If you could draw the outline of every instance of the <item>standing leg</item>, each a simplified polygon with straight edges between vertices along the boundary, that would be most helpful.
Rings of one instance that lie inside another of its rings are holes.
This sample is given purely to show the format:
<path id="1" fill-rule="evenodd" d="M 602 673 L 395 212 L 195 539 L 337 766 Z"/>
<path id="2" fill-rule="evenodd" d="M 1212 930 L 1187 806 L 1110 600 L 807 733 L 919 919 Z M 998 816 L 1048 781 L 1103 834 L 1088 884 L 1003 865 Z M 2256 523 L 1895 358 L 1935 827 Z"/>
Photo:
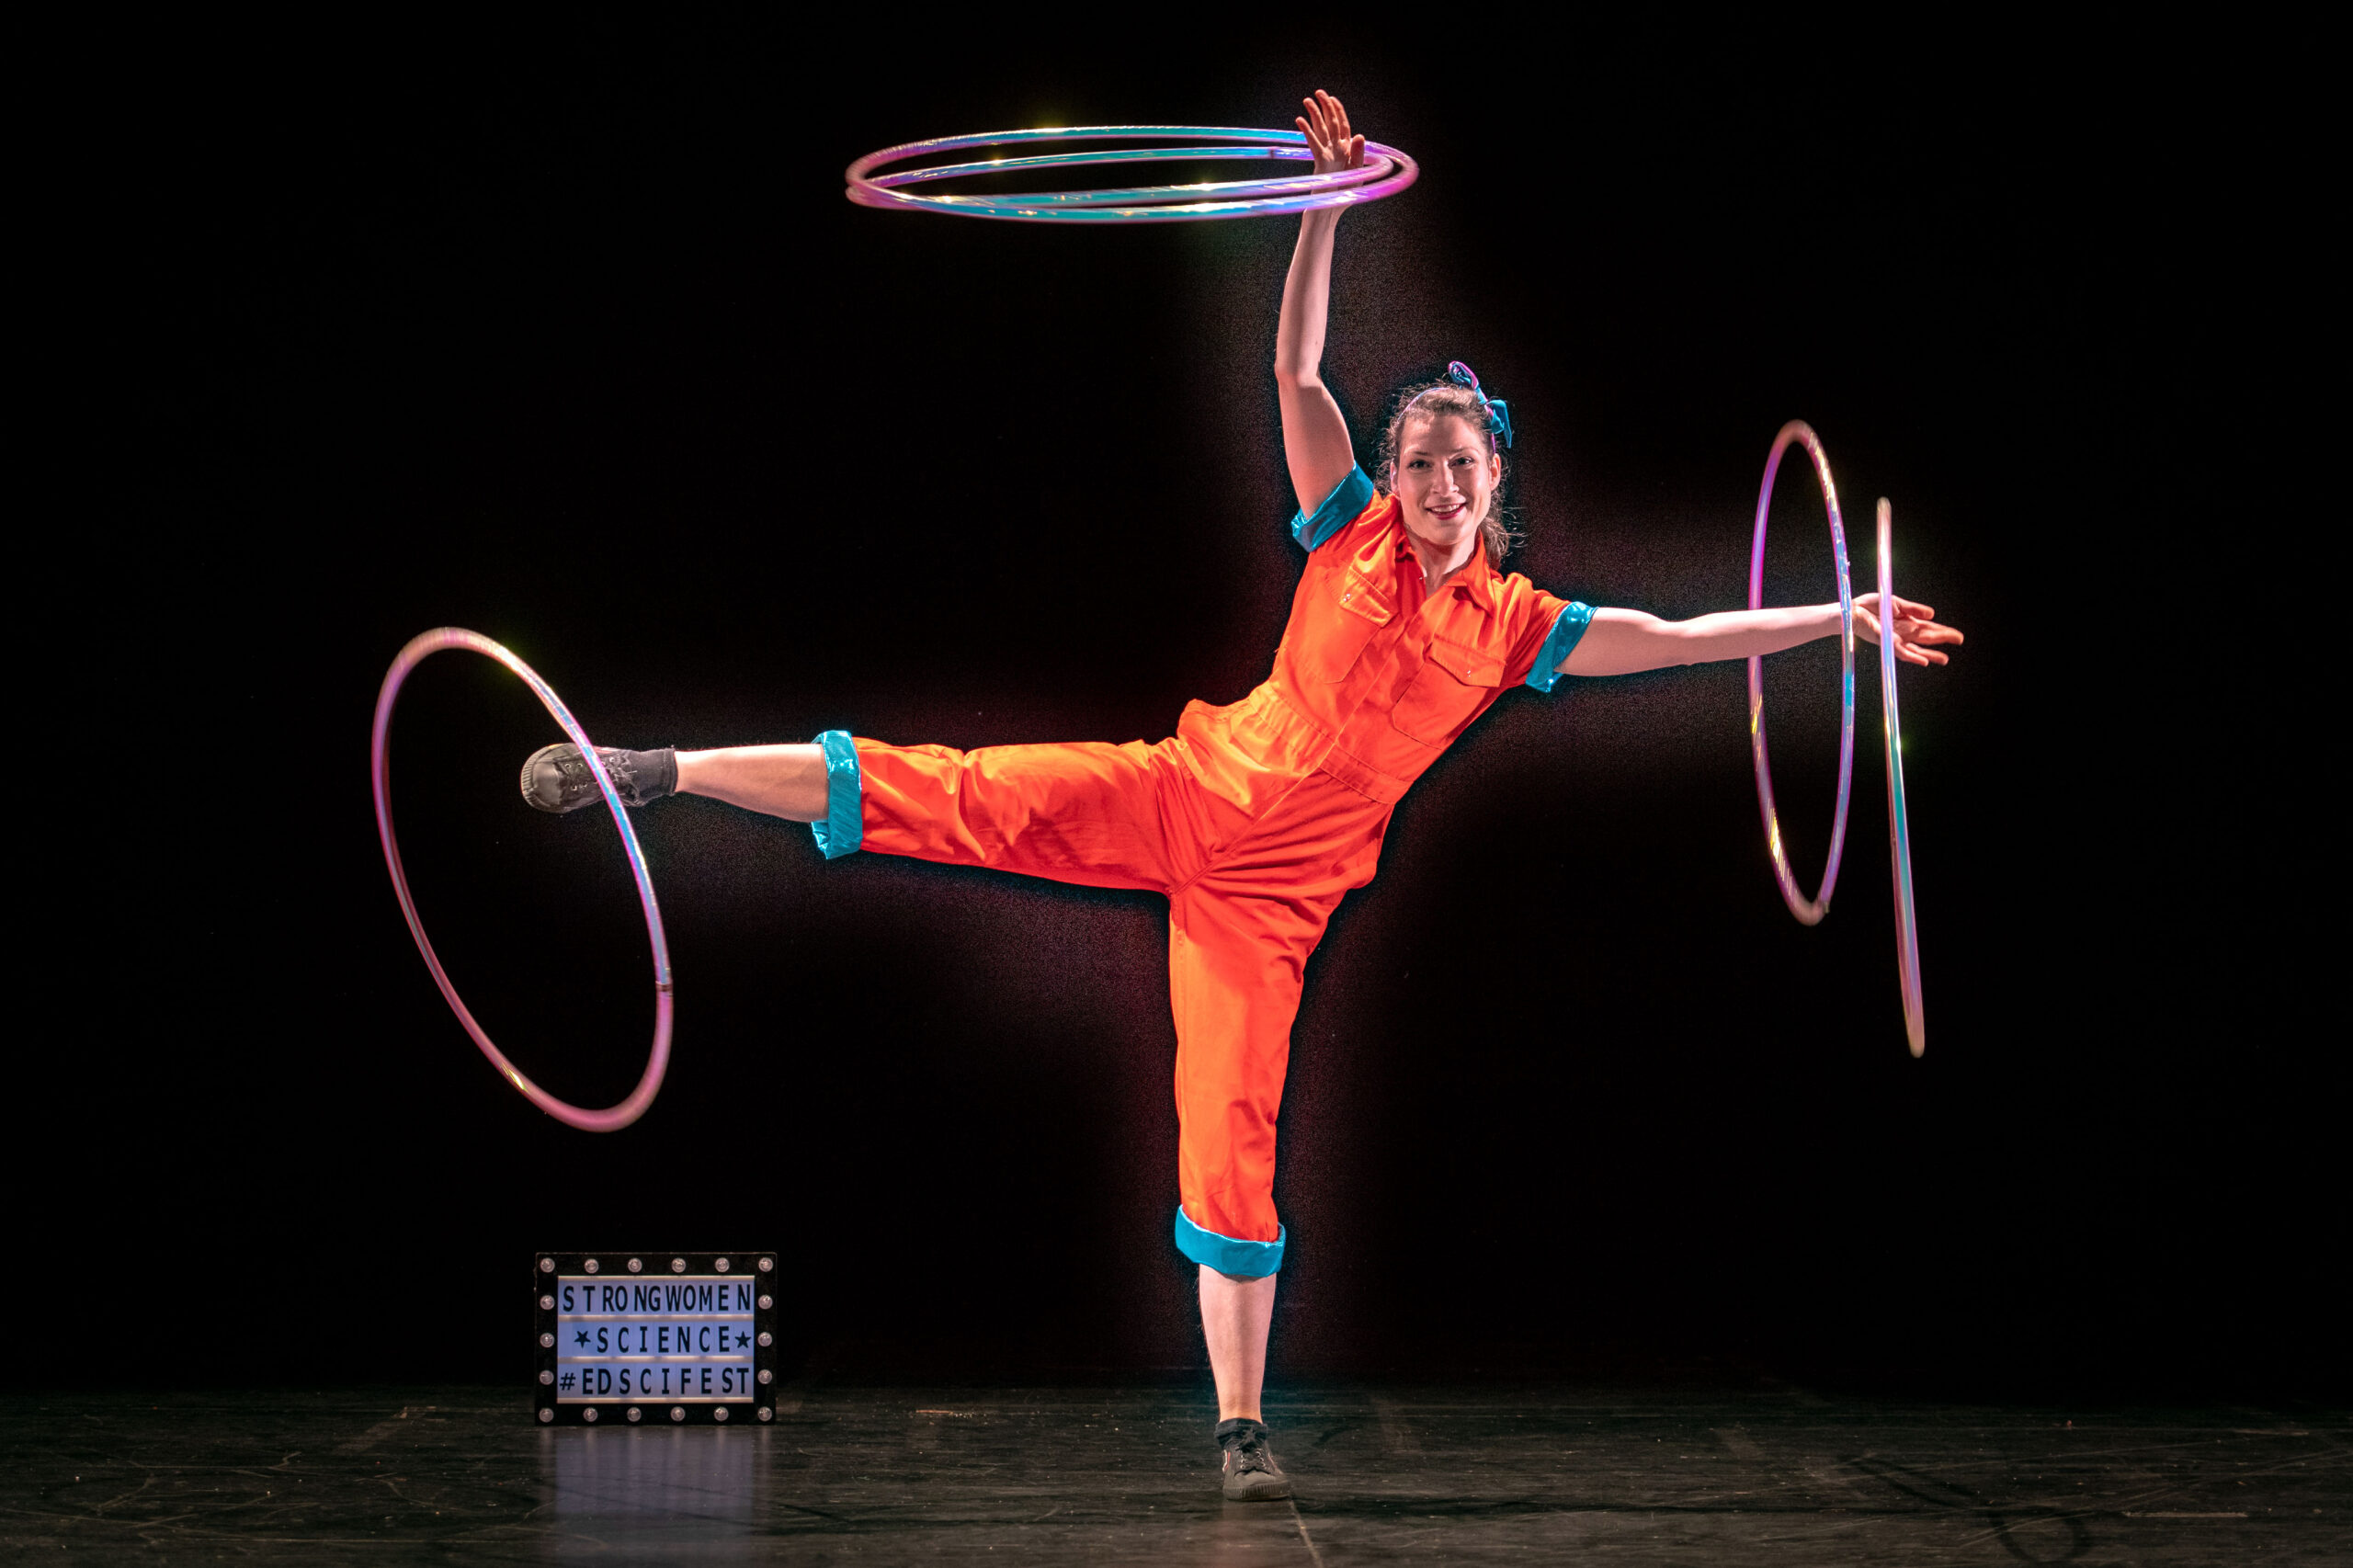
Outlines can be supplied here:
<path id="1" fill-rule="evenodd" d="M 1218 1394 L 1220 1420 L 1244 1418 L 1263 1423 L 1261 1398 L 1277 1275 L 1250 1278 L 1227 1275 L 1205 1264 L 1199 1267 L 1199 1299 L 1203 1328 Z"/>
<path id="2" fill-rule="evenodd" d="M 1370 880 L 1390 807 L 1319 778 L 1292 790 L 1239 835 L 1222 839 L 1213 868 L 1171 892 L 1170 992 L 1178 1041 L 1176 1085 L 1180 1123 L 1177 1248 L 1197 1264 L 1203 1327 L 1219 1397 L 1227 1498 L 1287 1498 L 1290 1486 L 1268 1451 L 1261 1403 L 1276 1284 L 1288 1240 L 1273 1204 L 1277 1123 L 1307 962 L 1344 895 Z"/>
<path id="3" fill-rule="evenodd" d="M 1287 1238 L 1274 1208 L 1275 1129 L 1305 964 L 1331 907 L 1313 898 L 1270 897 L 1224 885 L 1214 874 L 1171 897 L 1171 994 L 1178 1038 L 1176 1085 L 1180 1124 L 1177 1247 L 1197 1263 L 1203 1332 L 1218 1392 L 1225 1496 L 1239 1501 L 1290 1497 L 1290 1486 L 1268 1450 L 1261 1399 L 1277 1278 Z"/>

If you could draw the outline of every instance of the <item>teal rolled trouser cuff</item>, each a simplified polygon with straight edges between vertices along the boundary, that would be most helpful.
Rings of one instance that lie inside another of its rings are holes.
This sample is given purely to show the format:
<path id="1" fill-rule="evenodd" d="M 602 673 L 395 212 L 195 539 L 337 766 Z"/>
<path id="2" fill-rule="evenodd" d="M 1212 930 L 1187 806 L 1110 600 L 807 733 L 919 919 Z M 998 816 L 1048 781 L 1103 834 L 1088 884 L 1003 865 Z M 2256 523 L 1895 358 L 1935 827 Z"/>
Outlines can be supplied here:
<path id="1" fill-rule="evenodd" d="M 818 738 L 827 767 L 827 817 L 810 824 L 817 845 L 828 861 L 858 852 L 862 846 L 861 777 L 856 752 L 848 733 L 842 731 L 825 731 Z"/>
<path id="2" fill-rule="evenodd" d="M 1200 1228 L 1189 1220 L 1179 1204 L 1175 1218 L 1175 1240 L 1177 1249 L 1190 1260 L 1228 1275 L 1244 1278 L 1263 1278 L 1279 1272 L 1287 1242 L 1287 1229 L 1279 1225 L 1279 1238 L 1271 1243 L 1239 1240 Z"/>

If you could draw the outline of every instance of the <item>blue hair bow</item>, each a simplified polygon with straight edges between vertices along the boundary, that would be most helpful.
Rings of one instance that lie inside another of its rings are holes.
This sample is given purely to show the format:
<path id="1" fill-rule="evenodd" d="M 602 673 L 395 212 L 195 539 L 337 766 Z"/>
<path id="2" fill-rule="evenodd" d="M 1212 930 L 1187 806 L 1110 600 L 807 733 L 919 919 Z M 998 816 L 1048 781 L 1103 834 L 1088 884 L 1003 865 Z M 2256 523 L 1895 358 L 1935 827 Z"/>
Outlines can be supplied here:
<path id="1" fill-rule="evenodd" d="M 1477 375 L 1466 365 L 1459 361 L 1451 361 L 1448 368 L 1448 376 L 1450 381 L 1472 391 L 1489 415 L 1488 429 L 1503 448 L 1509 449 L 1513 443 L 1513 430 L 1507 405 L 1504 400 L 1491 398 L 1482 391 Z"/>

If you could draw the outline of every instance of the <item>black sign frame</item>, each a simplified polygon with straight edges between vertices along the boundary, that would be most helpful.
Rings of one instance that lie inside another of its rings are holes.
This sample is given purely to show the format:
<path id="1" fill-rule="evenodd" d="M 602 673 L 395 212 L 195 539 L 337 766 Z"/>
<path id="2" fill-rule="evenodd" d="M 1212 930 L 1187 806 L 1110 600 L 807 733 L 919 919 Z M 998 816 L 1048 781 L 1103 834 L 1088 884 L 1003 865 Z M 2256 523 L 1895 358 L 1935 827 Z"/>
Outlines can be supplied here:
<path id="1" fill-rule="evenodd" d="M 534 1320 L 532 1407 L 538 1425 L 636 1426 L 770 1424 L 775 1416 L 779 1256 L 773 1251 L 699 1252 L 661 1251 L 540 1252 L 533 1254 L 532 1291 Z M 746 1276 L 759 1282 L 755 1302 L 754 1392 L 744 1398 L 669 1403 L 656 1398 L 563 1402 L 556 1399 L 555 1383 L 558 1369 L 556 1279 L 585 1275 L 610 1275 L 618 1280 L 651 1281 L 676 1276 Z"/>

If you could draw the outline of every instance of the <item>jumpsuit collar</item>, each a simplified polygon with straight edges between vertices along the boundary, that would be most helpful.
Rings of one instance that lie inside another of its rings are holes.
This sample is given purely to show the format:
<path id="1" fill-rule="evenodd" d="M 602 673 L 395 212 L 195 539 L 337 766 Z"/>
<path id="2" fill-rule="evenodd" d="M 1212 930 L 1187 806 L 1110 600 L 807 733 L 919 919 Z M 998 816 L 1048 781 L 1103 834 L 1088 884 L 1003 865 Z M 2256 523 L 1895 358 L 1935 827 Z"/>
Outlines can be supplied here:
<path id="1" fill-rule="evenodd" d="M 1483 539 L 1464 564 L 1439 586 L 1438 595 L 1454 593 L 1468 598 L 1484 611 L 1494 611 L 1493 585 L 1499 575 L 1488 559 Z M 1403 522 L 1402 505 L 1398 506 L 1394 522 L 1396 537 L 1395 560 L 1402 564 L 1411 562 L 1411 578 L 1419 578 L 1421 569 L 1413 537 Z"/>

